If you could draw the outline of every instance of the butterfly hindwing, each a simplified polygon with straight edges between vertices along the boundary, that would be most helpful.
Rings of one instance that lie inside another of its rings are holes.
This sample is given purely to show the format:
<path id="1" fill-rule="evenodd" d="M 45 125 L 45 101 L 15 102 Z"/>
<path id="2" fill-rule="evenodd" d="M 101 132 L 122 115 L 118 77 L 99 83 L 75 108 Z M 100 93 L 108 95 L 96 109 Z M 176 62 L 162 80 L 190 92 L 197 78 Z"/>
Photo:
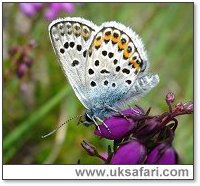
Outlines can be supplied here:
<path id="1" fill-rule="evenodd" d="M 84 79 L 85 73 L 86 57 L 89 45 L 95 34 L 97 27 L 96 25 L 89 21 L 81 18 L 72 18 L 68 17 L 63 19 L 58 19 L 52 22 L 49 26 L 49 33 L 52 45 L 56 54 L 59 59 L 60 64 L 71 85 L 80 101 L 86 106 L 86 99 L 82 89 L 85 85 Z"/>
<path id="2" fill-rule="evenodd" d="M 89 95 L 90 99 L 96 98 L 100 99 L 104 99 L 107 104 L 115 103 L 115 105 L 119 104 L 122 97 L 127 92 L 132 88 L 137 78 L 142 75 L 147 67 L 147 57 L 142 43 L 140 38 L 130 29 L 119 23 L 115 22 L 107 22 L 101 25 L 93 39 L 89 48 L 87 59 L 86 72 L 86 84 L 88 84 L 89 91 Z"/>

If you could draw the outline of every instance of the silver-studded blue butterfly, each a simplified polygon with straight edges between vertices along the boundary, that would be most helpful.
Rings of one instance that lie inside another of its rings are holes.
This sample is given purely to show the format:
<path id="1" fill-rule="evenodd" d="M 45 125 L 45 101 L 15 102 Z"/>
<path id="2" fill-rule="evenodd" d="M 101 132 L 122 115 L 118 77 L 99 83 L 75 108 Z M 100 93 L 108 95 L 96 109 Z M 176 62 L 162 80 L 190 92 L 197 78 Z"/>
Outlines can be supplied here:
<path id="1" fill-rule="evenodd" d="M 135 100 L 149 92 L 153 87 L 157 85 L 159 81 L 159 77 L 157 74 L 147 73 L 148 65 L 148 59 L 142 42 L 138 35 L 129 28 L 121 24 L 114 21 L 104 23 L 100 26 L 98 26 L 89 21 L 82 18 L 75 17 L 73 18 L 68 17 L 63 19 L 58 19 L 52 22 L 49 26 L 49 33 L 52 45 L 61 65 L 65 75 L 68 79 L 76 95 L 79 99 L 86 109 L 85 119 L 86 123 L 91 122 L 95 123 L 97 126 L 97 121 L 101 121 L 105 118 L 110 116 L 121 109 L 123 105 Z"/>

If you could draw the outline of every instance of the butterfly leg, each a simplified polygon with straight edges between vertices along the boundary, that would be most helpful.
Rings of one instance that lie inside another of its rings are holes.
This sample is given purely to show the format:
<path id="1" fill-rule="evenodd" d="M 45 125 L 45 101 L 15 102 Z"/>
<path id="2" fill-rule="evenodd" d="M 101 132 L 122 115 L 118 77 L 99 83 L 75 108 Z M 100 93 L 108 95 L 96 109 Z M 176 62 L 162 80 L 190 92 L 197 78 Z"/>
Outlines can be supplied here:
<path id="1" fill-rule="evenodd" d="M 92 119 L 100 134 L 102 134 L 101 130 L 99 126 L 94 117 L 92 117 Z"/>
<path id="2" fill-rule="evenodd" d="M 109 109 L 119 114 L 125 118 L 127 120 L 129 119 L 119 110 L 117 110 L 117 109 L 110 106 L 106 104 L 105 106 Z"/>
<path id="3" fill-rule="evenodd" d="M 111 134 L 111 132 L 109 128 L 106 123 L 102 120 L 100 118 L 96 117 L 96 119 L 97 119 L 103 124 L 110 134 Z"/>

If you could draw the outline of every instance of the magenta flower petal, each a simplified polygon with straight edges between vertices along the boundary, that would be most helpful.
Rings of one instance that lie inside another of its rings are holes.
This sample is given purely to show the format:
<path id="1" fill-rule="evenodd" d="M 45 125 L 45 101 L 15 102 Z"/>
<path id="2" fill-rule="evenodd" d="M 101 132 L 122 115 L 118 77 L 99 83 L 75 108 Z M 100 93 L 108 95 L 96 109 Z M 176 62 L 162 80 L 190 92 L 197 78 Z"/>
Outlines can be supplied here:
<path id="1" fill-rule="evenodd" d="M 50 3 L 48 8 L 45 12 L 45 18 L 49 21 L 51 21 L 56 18 L 58 14 L 62 9 L 62 3 Z"/>
<path id="2" fill-rule="evenodd" d="M 108 126 L 109 130 L 103 124 L 99 125 L 99 127 L 101 131 L 101 134 L 100 132 L 97 128 L 95 131 L 95 134 L 101 137 L 113 140 L 120 139 L 128 132 L 132 129 L 134 128 L 135 124 L 136 123 L 131 120 L 128 120 L 122 117 L 113 117 L 109 118 L 104 121 L 107 126 Z"/>
<path id="3" fill-rule="evenodd" d="M 171 145 L 167 144 L 160 144 L 154 148 L 150 153 L 148 156 L 146 163 L 147 164 L 177 164 L 178 158 L 177 154 L 173 147 Z"/>
<path id="4" fill-rule="evenodd" d="M 38 9 L 39 11 L 40 7 L 41 9 L 44 3 L 32 3 L 32 5 L 37 11 Z"/>
<path id="5" fill-rule="evenodd" d="M 55 11 L 53 11 L 49 9 L 45 11 L 44 15 L 46 20 L 51 21 L 56 18 L 57 14 L 57 12 Z"/>
<path id="6" fill-rule="evenodd" d="M 62 7 L 62 9 L 66 11 L 71 14 L 72 13 L 74 12 L 75 8 L 73 3 L 61 3 Z"/>
<path id="7" fill-rule="evenodd" d="M 58 12 L 62 10 L 62 3 L 49 3 L 49 8 L 48 9 L 55 12 Z"/>
<path id="8" fill-rule="evenodd" d="M 19 4 L 21 12 L 30 17 L 34 16 L 37 12 L 37 11 L 33 5 L 35 3 L 21 3 Z"/>
<path id="9" fill-rule="evenodd" d="M 120 146 L 113 156 L 111 160 L 110 164 L 141 164 L 145 161 L 146 155 L 146 149 L 144 145 L 139 142 L 135 140 L 132 141 Z"/>
<path id="10" fill-rule="evenodd" d="M 104 123 L 108 126 L 109 130 L 106 128 L 104 124 L 99 125 L 101 132 L 97 129 L 95 130 L 95 134 L 103 138 L 105 138 L 113 140 L 121 139 L 123 137 L 136 126 L 136 121 L 135 123 L 134 119 L 128 119 L 123 117 L 125 116 L 119 114 L 118 116 L 113 116 L 104 120 Z M 121 112 L 126 116 L 131 116 L 131 118 L 137 117 L 142 115 L 143 113 L 143 111 L 137 108 L 132 108 L 128 109 Z"/>
<path id="11" fill-rule="evenodd" d="M 17 74 L 18 78 L 22 78 L 25 74 L 27 72 L 28 68 L 26 64 L 22 63 L 22 65 L 21 63 L 17 70 Z"/>

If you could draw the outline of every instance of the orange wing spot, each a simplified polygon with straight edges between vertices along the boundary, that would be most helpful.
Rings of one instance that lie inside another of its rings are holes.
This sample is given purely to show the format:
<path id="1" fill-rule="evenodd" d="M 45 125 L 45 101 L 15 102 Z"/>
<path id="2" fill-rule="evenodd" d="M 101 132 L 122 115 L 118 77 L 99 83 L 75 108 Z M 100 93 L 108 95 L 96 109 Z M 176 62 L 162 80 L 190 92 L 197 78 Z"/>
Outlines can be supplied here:
<path id="1" fill-rule="evenodd" d="M 111 39 L 114 44 L 119 42 L 119 36 L 118 38 L 112 37 Z"/>
<path id="2" fill-rule="evenodd" d="M 132 48 L 131 50 L 129 46 L 127 46 L 124 51 L 123 56 L 126 58 L 130 58 L 130 56 L 131 56 L 133 52 L 132 53 Z"/>
<path id="3" fill-rule="evenodd" d="M 109 41 L 112 37 L 111 33 L 110 35 L 104 35 L 104 38 L 102 38 L 106 41 Z"/>
<path id="4" fill-rule="evenodd" d="M 124 50 L 123 55 L 125 59 L 126 57 L 126 59 L 130 57 L 131 54 L 126 51 L 128 50 Z"/>
<path id="5" fill-rule="evenodd" d="M 139 70 L 140 66 L 139 65 L 136 61 L 137 60 L 130 60 L 130 62 L 133 66 L 133 68 L 136 68 L 134 69 Z"/>
<path id="6" fill-rule="evenodd" d="M 102 40 L 101 39 L 99 40 L 96 39 L 94 42 L 94 46 L 97 47 L 101 45 L 102 44 Z"/>
<path id="7" fill-rule="evenodd" d="M 118 48 L 121 50 L 124 50 L 126 48 L 127 44 L 126 43 L 122 43 L 121 40 L 118 44 Z"/>

